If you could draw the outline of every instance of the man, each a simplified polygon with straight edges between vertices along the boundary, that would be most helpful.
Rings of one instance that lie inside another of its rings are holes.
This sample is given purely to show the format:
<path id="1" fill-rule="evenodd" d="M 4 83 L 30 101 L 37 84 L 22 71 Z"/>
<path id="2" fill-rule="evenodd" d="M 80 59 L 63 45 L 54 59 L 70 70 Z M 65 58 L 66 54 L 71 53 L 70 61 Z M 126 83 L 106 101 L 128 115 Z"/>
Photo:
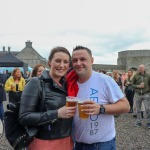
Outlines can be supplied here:
<path id="1" fill-rule="evenodd" d="M 138 68 L 138 72 L 133 78 L 132 86 L 135 88 L 135 102 L 136 106 L 137 120 L 135 126 L 136 127 L 140 127 L 142 124 L 141 111 L 141 107 L 143 101 L 145 108 L 146 112 L 147 124 L 147 128 L 149 128 L 150 130 L 150 76 L 149 74 L 145 72 L 145 67 L 142 63 Z"/>
<path id="2" fill-rule="evenodd" d="M 27 80 L 30 78 L 30 72 L 27 70 L 24 76 L 24 79 Z"/>
<path id="3" fill-rule="evenodd" d="M 80 119 L 78 113 L 74 116 L 74 129 L 76 141 L 75 150 L 96 150 L 100 149 L 102 150 L 111 149 L 116 150 L 115 137 L 116 133 L 115 132 L 115 128 L 114 115 L 116 115 L 129 112 L 130 108 L 129 104 L 127 100 L 119 87 L 112 78 L 106 75 L 98 73 L 92 70 L 92 65 L 94 60 L 91 52 L 87 47 L 77 46 L 73 51 L 72 58 L 72 62 L 73 68 L 76 73 L 78 77 L 77 83 L 78 87 L 77 97 L 82 100 L 86 100 L 84 103 L 84 109 L 81 110 L 88 115 L 89 115 L 89 119 L 85 120 Z"/>

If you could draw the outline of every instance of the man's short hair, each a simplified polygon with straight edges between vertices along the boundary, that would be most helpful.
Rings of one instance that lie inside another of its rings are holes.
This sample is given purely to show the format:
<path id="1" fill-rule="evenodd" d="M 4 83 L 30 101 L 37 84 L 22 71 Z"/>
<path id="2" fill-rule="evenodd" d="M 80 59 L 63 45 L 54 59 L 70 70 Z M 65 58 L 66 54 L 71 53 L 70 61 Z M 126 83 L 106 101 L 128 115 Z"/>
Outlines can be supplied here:
<path id="1" fill-rule="evenodd" d="M 86 47 L 80 46 L 76 46 L 73 50 L 73 52 L 79 50 L 85 50 L 90 54 L 88 55 L 92 56 L 92 53 L 90 49 Z"/>

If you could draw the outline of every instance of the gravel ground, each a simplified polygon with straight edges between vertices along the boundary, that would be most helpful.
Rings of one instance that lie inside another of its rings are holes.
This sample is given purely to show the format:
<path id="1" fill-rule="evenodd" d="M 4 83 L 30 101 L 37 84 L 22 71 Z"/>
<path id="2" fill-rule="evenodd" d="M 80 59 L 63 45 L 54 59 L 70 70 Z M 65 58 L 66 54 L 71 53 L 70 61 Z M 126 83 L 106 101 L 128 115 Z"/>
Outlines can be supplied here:
<path id="1" fill-rule="evenodd" d="M 134 123 L 135 123 L 136 119 L 132 117 L 134 115 L 132 114 L 124 114 L 122 115 L 121 115 L 117 118 L 115 118 L 116 122 L 116 128 L 117 134 L 116 136 L 117 150 L 150 150 L 150 129 L 147 129 L 146 126 L 146 122 L 144 118 L 143 121 L 142 127 L 138 128 L 137 127 L 133 127 Z M 5 137 L 4 136 L 1 140 L 0 138 L 0 150 L 13 150 L 7 141 Z"/>

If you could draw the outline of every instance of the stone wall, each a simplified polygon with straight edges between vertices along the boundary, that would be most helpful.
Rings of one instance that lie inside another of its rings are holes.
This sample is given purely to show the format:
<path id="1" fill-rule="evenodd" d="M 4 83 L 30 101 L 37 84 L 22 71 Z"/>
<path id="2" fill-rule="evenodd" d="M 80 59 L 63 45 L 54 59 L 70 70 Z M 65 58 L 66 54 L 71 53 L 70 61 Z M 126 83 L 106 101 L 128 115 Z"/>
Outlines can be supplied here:
<path id="1" fill-rule="evenodd" d="M 96 70 L 100 70 L 100 69 L 108 71 L 119 70 L 125 71 L 129 69 L 130 68 L 139 68 L 137 67 L 141 64 L 144 64 L 146 68 L 147 71 L 150 72 L 150 50 L 124 50 L 126 51 L 122 51 L 118 52 L 118 54 L 117 65 L 113 65 L 97 64 L 93 64 L 93 69 Z M 46 67 L 49 68 L 48 63 L 47 65 L 48 61 L 40 55 L 39 54 L 32 46 L 32 42 L 28 41 L 25 44 L 25 48 L 18 53 L 18 52 L 13 54 L 19 59 L 26 63 L 31 67 L 33 67 L 37 64 L 42 64 Z M 2 53 L 5 53 L 4 49 L 3 51 L 0 51 L 0 55 Z M 13 53 L 13 51 L 10 52 Z"/>
<path id="2" fill-rule="evenodd" d="M 119 65 L 112 65 L 98 64 L 93 64 L 92 68 L 94 69 L 92 70 L 102 70 L 109 71 L 118 70 L 122 71 L 125 70 L 125 66 Z"/>
<path id="3" fill-rule="evenodd" d="M 147 71 L 150 72 L 150 50 L 129 50 L 125 51 L 122 51 L 118 53 L 118 57 L 117 62 L 118 65 L 122 65 L 126 67 L 124 68 L 127 70 L 130 68 L 139 68 L 137 67 L 141 64 L 144 64 Z"/>

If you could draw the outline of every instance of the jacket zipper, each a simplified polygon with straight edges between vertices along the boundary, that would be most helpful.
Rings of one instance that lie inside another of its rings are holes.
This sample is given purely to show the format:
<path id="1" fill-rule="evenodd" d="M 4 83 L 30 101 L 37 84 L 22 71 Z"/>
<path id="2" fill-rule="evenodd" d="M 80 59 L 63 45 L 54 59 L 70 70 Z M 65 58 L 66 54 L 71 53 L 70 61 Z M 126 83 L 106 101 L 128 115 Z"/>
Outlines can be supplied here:
<path id="1" fill-rule="evenodd" d="M 54 119 L 52 120 L 43 122 L 38 124 L 38 125 L 42 125 L 46 123 L 53 123 L 58 119 Z"/>

